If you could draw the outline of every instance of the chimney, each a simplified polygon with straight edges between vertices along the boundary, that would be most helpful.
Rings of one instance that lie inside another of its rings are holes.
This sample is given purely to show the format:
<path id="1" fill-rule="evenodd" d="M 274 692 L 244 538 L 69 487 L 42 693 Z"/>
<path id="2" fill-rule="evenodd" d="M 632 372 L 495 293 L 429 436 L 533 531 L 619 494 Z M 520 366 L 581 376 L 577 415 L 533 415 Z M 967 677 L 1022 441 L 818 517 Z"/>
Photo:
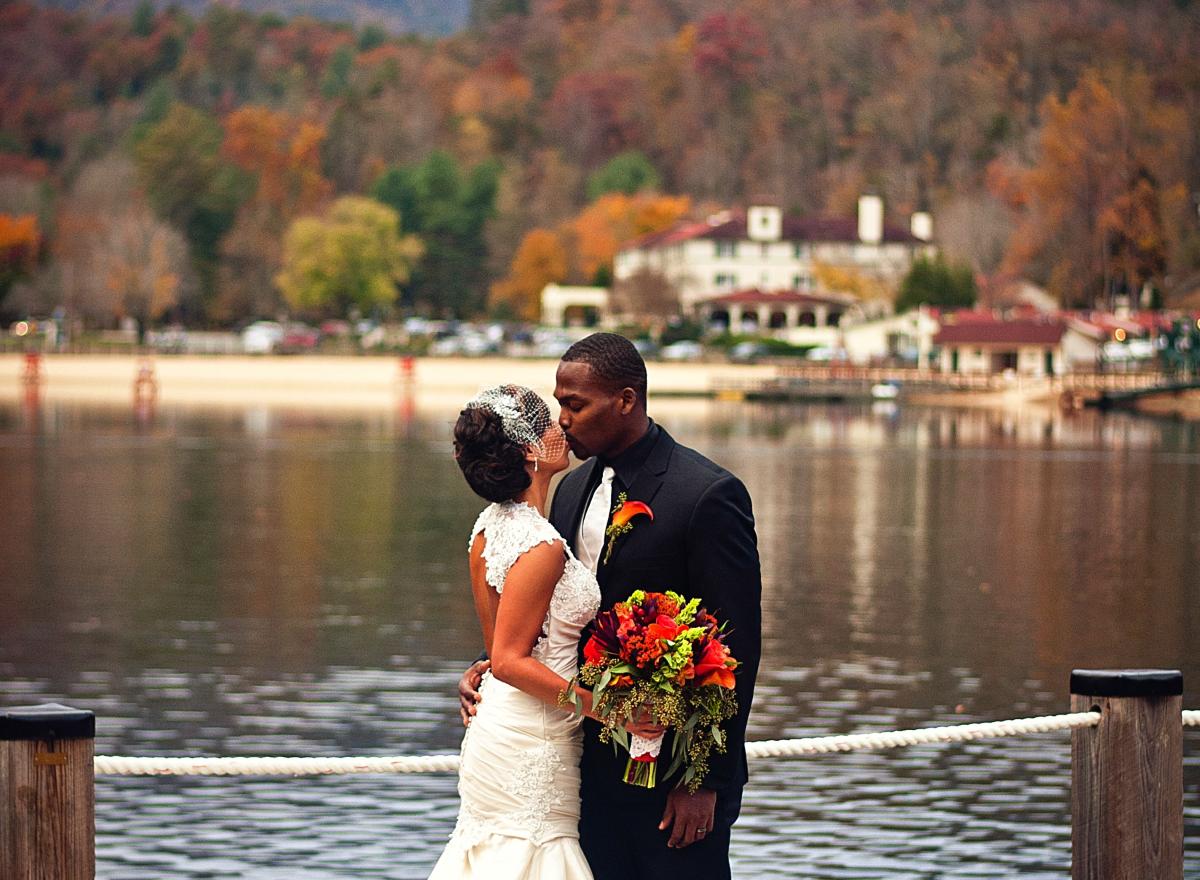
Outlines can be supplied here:
<path id="1" fill-rule="evenodd" d="M 858 201 L 858 233 L 860 241 L 866 244 L 878 244 L 882 241 L 883 233 L 883 202 L 880 196 L 873 195 L 862 195 Z"/>
<path id="2" fill-rule="evenodd" d="M 751 206 L 747 214 L 747 235 L 750 240 L 761 242 L 770 242 L 779 241 L 782 236 L 782 213 L 780 208 L 773 206 Z"/>
<path id="3" fill-rule="evenodd" d="M 930 242 L 933 237 L 933 223 L 931 215 L 928 212 L 921 211 L 911 214 L 910 229 L 912 236 L 924 242 Z"/>

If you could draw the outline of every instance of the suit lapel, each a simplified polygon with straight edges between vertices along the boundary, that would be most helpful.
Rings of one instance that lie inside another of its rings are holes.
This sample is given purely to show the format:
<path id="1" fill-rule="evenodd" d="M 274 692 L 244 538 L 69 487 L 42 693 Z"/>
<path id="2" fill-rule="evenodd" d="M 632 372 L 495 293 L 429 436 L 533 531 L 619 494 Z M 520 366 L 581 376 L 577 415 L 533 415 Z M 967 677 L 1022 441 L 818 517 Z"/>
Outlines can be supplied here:
<path id="1" fill-rule="evenodd" d="M 626 491 L 627 501 L 641 501 L 653 509 L 652 501 L 663 484 L 663 475 L 667 469 L 671 455 L 676 444 L 667 432 L 660 427 L 660 435 L 645 462 Z M 607 563 L 602 564 L 602 572 L 607 571 L 617 558 L 629 534 L 617 537 Z M 635 518 L 632 522 L 634 529 L 647 525 L 646 520 Z"/>

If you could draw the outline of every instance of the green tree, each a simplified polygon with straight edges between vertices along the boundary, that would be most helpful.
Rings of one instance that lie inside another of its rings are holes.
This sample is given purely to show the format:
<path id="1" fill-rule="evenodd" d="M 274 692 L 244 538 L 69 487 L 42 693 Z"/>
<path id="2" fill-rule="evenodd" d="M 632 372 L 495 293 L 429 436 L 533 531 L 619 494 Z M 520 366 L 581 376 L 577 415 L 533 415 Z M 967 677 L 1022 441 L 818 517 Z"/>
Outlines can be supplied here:
<path id="1" fill-rule="evenodd" d="M 391 168 L 378 179 L 372 191 L 374 198 L 394 209 L 401 217 L 401 231 L 418 235 L 425 246 L 425 255 L 414 271 L 409 288 L 413 302 L 462 317 L 482 311 L 489 283 L 487 243 L 484 237 L 484 225 L 493 214 L 499 173 L 499 165 L 491 162 L 478 165 L 464 176 L 452 154 L 435 150 L 420 165 Z"/>
<path id="2" fill-rule="evenodd" d="M 174 103 L 159 123 L 148 128 L 133 150 L 140 178 L 148 199 L 158 215 L 183 232 L 190 246 L 203 294 L 208 295 L 213 292 L 220 239 L 233 224 L 239 206 L 252 191 L 252 183 L 245 174 L 223 160 L 220 152 L 223 132 L 216 119 L 203 112 L 181 103 Z"/>
<path id="3" fill-rule="evenodd" d="M 155 7 L 151 0 L 141 0 L 135 9 L 131 21 L 131 30 L 137 37 L 148 37 L 154 30 Z"/>
<path id="4" fill-rule="evenodd" d="M 285 299 L 292 307 L 305 312 L 344 314 L 354 305 L 364 311 L 391 304 L 397 299 L 399 285 L 408 280 L 413 265 L 423 252 L 419 239 L 400 234 L 400 218 L 394 210 L 374 200 L 358 196 L 346 196 L 337 200 L 323 217 L 305 217 L 295 220 L 285 235 L 282 271 L 276 276 L 276 282 Z"/>
<path id="5" fill-rule="evenodd" d="M 974 305 L 977 298 L 977 289 L 973 273 L 969 266 L 949 264 L 940 257 L 934 258 L 918 257 L 902 282 L 895 306 L 897 312 L 904 312 L 923 304 L 949 308 L 968 308 Z"/>
<path id="6" fill-rule="evenodd" d="M 377 24 L 372 23 L 365 26 L 359 34 L 357 42 L 357 47 L 360 52 L 366 52 L 384 45 L 388 40 L 388 35 L 386 30 Z"/>
<path id="7" fill-rule="evenodd" d="M 349 78 L 354 59 L 354 51 L 348 46 L 342 46 L 335 51 L 326 68 L 321 84 L 321 93 L 323 97 L 331 99 L 345 96 L 349 89 Z"/>
<path id="8" fill-rule="evenodd" d="M 608 193 L 616 192 L 631 195 L 643 190 L 657 190 L 660 185 L 660 178 L 652 163 L 641 151 L 631 150 L 617 155 L 589 177 L 587 187 L 588 198 L 593 201 Z"/>

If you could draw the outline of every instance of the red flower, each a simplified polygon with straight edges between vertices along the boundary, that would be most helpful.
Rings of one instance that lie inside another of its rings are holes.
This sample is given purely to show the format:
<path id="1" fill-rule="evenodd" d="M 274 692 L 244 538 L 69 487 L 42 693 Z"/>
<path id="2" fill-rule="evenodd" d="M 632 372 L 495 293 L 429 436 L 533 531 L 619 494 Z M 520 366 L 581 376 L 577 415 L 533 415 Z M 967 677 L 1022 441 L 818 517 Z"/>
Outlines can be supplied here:
<path id="1" fill-rule="evenodd" d="M 618 614 L 611 610 L 599 613 L 589 625 L 591 633 L 584 647 L 584 657 L 586 663 L 602 663 L 607 656 L 614 656 L 619 653 L 621 646 L 621 641 L 618 634 Z"/>
<path id="2" fill-rule="evenodd" d="M 728 648 L 718 640 L 709 638 L 699 646 L 699 658 L 694 660 L 695 675 L 701 685 L 715 684 L 723 688 L 732 689 L 736 686 Z"/>
<path id="3" fill-rule="evenodd" d="M 647 629 L 648 638 L 656 640 L 660 639 L 668 641 L 675 639 L 679 633 L 687 628 L 678 624 L 671 618 L 663 614 L 659 614 L 655 622 L 650 624 Z"/>

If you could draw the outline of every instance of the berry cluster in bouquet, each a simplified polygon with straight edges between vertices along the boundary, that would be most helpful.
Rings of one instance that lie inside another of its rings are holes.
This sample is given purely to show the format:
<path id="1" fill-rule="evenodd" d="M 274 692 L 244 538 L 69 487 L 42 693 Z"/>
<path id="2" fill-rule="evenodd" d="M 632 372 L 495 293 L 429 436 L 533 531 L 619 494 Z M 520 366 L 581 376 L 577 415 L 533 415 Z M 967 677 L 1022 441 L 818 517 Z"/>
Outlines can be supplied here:
<path id="1" fill-rule="evenodd" d="M 623 781 L 651 789 L 657 782 L 657 762 L 663 739 L 646 740 L 625 730 L 622 724 L 648 712 L 656 723 L 674 731 L 671 761 L 664 780 L 683 768 L 681 782 L 694 794 L 707 774 L 710 750 L 726 751 L 723 723 L 737 713 L 734 670 L 739 666 L 724 642 L 727 628 L 700 606 L 698 598 L 689 600 L 673 592 L 637 592 L 591 621 L 584 647 L 584 664 L 564 695 L 577 711 L 584 709 L 574 687 L 576 683 L 592 688 L 594 713 L 602 723 L 601 740 L 623 747 L 629 754 Z"/>

